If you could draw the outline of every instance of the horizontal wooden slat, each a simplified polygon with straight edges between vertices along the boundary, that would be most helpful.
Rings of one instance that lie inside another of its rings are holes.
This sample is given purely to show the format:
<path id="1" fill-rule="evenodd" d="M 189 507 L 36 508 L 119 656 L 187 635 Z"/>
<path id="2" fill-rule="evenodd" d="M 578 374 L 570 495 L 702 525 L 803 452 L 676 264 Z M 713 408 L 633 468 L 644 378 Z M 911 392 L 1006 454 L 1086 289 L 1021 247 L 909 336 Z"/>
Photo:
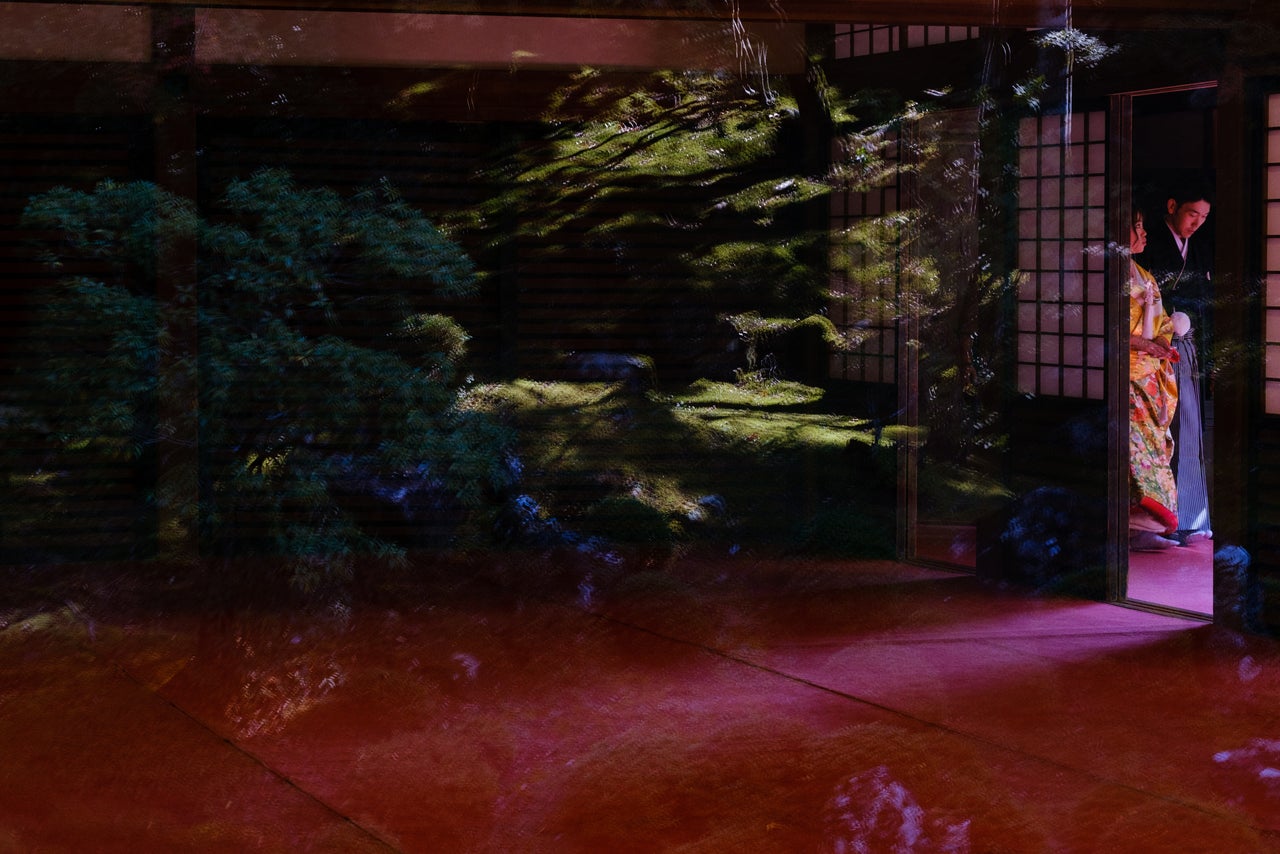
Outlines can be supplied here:
<path id="1" fill-rule="evenodd" d="M 739 21 L 773 23 L 781 21 L 820 23 L 879 23 L 977 25 L 992 23 L 992 5 L 984 0 L 918 0 L 909 4 L 896 0 L 863 0 L 851 11 L 848 0 L 792 0 L 783 7 L 775 0 L 739 0 L 732 4 L 707 3 L 700 0 L 653 0 L 643 3 L 601 3 L 596 0 L 512 0 L 496 5 L 480 0 L 436 0 L 429 6 L 433 14 L 447 14 L 589 18 L 623 18 Z M 1246 0 L 1095 0 L 1072 8 L 1075 27 L 1115 25 L 1169 27 L 1188 17 L 1202 26 L 1224 26 L 1257 6 Z M 423 4 L 414 0 L 342 0 L 320 3 L 315 0 L 255 0 L 251 5 L 242 0 L 206 0 L 200 5 L 220 8 L 251 7 L 275 9 L 373 12 L 378 11 L 419 12 Z M 999 22 L 1006 26 L 1039 26 L 1061 22 L 1061 7 L 1047 6 L 1040 0 L 1003 0 L 999 6 Z M 121 5 L 162 7 L 187 5 L 183 0 L 98 0 Z"/>

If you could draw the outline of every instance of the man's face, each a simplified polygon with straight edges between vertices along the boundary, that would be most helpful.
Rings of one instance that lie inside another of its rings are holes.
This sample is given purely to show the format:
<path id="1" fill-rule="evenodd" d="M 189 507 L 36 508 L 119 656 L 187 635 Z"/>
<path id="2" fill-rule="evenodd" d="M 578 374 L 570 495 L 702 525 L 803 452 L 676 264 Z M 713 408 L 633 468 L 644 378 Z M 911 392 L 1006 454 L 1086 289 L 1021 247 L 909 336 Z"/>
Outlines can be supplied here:
<path id="1" fill-rule="evenodd" d="M 1169 199 L 1167 203 L 1168 215 L 1166 219 L 1173 231 L 1184 240 L 1188 238 L 1203 225 L 1210 212 L 1210 203 L 1204 200 L 1185 202 L 1180 205 L 1173 199 Z"/>

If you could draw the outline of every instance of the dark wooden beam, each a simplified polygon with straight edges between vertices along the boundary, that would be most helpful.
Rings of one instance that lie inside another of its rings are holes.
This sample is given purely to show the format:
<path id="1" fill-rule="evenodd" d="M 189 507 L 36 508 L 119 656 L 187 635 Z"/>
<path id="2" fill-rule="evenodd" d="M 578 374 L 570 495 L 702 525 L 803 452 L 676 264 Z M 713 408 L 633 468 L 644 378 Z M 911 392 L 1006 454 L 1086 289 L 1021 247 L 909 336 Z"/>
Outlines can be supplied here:
<path id="1" fill-rule="evenodd" d="M 740 20 L 746 22 L 835 23 L 1033 27 L 1061 26 L 1068 20 L 1079 28 L 1158 28 L 1225 27 L 1240 19 L 1269 13 L 1252 0 L 1046 0 L 997 0 L 994 10 L 991 0 L 735 0 L 566 0 L 205 0 L 196 4 L 181 0 L 94 0 L 109 5 L 193 6 L 229 8 L 380 12 L 384 11 L 495 16 L 548 16 L 582 18 L 634 18 L 702 20 Z"/>

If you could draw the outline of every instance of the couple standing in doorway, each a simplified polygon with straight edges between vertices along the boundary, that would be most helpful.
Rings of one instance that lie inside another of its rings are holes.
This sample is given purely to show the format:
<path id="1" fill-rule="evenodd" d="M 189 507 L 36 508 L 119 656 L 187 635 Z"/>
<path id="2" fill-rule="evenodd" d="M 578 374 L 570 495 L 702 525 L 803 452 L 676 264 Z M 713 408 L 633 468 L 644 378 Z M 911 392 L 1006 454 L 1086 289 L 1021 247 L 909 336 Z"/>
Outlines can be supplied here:
<path id="1" fill-rule="evenodd" d="M 1213 249 L 1204 235 L 1196 237 L 1211 212 L 1212 195 L 1206 184 L 1194 182 L 1169 191 L 1161 209 L 1135 216 L 1131 244 L 1133 261 L 1138 265 L 1131 288 L 1131 333 L 1131 348 L 1157 337 L 1158 332 L 1141 333 L 1144 316 L 1149 320 L 1156 315 L 1164 319 L 1168 352 L 1162 361 L 1164 381 L 1172 385 L 1167 396 L 1173 410 L 1165 424 L 1143 424 L 1143 413 L 1152 407 L 1140 397 L 1138 377 L 1131 377 L 1131 467 L 1137 492 L 1131 520 L 1131 548 L 1157 551 L 1211 536 L 1205 457 L 1204 420 L 1207 387 L 1201 367 L 1211 322 Z M 1147 360 L 1150 352 L 1131 349 L 1131 362 Z M 1141 459 L 1154 445 L 1156 460 Z M 1167 453 L 1166 437 L 1172 441 L 1172 456 Z M 1138 436 L 1144 428 L 1158 435 Z"/>

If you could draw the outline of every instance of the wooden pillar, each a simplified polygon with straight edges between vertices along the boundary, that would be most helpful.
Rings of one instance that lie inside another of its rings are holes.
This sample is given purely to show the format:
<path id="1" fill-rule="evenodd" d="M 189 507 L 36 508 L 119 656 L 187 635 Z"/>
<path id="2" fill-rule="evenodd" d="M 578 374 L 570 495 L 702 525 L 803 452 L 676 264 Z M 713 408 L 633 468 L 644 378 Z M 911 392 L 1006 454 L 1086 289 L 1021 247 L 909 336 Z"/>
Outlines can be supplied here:
<path id="1" fill-rule="evenodd" d="M 1258 197 L 1248 178 L 1255 168 L 1250 162 L 1250 93 L 1240 63 L 1229 57 L 1217 90 L 1216 190 L 1212 213 L 1220 225 L 1216 231 L 1214 286 L 1214 337 L 1217 342 L 1232 342 L 1235 358 L 1215 358 L 1214 393 L 1213 471 L 1210 516 L 1214 533 L 1214 624 L 1238 630 L 1258 630 L 1251 555 L 1256 549 L 1250 497 L 1257 498 L 1252 475 L 1260 392 L 1256 377 L 1261 375 L 1255 344 L 1261 338 L 1255 323 L 1258 299 L 1252 292 L 1250 248 L 1257 245 L 1256 218 L 1250 215 Z"/>
<path id="2" fill-rule="evenodd" d="M 157 421 L 160 435 L 156 486 L 159 559 L 190 565 L 198 559 L 199 456 L 196 304 L 196 248 L 193 234 L 162 242 L 158 249 L 156 286 L 163 340 L 158 359 L 158 390 Z M 153 7 L 153 118 L 156 185 L 169 194 L 194 205 L 197 192 L 196 109 L 191 97 L 196 16 L 191 6 Z"/>

